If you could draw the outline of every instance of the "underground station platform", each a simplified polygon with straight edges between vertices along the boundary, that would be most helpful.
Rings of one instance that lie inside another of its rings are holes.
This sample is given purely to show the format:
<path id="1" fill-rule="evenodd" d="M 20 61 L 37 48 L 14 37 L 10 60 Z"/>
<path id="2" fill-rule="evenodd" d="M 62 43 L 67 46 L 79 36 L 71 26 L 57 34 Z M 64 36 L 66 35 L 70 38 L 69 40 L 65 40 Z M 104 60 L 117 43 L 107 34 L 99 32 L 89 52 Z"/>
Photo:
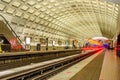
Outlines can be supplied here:
<path id="1" fill-rule="evenodd" d="M 113 50 L 108 50 L 100 48 L 95 48 L 97 49 L 93 49 L 82 51 L 80 49 L 72 50 L 66 50 L 42 51 L 44 52 L 37 51 L 19 52 L 12 53 L 8 53 L 0 54 L 0 80 L 120 80 L 120 75 L 119 77 L 120 71 L 120 66 L 119 68 L 120 63 L 120 59 L 117 55 L 116 57 L 116 52 Z"/>

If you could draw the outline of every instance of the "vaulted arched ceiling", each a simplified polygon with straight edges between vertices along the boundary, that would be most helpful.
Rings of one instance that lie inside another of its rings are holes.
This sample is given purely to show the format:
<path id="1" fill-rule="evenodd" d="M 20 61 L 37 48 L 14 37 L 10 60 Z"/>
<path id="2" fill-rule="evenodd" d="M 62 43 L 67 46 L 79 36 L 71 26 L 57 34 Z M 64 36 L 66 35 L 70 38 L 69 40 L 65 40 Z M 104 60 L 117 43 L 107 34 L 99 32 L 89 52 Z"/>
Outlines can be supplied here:
<path id="1" fill-rule="evenodd" d="M 118 17 L 119 5 L 111 2 L 109 2 L 102 0 L 0 0 L 0 14 L 7 18 L 7 19 L 12 26 L 16 33 L 21 37 L 24 35 L 36 37 L 46 37 L 60 39 L 72 39 L 76 38 L 78 39 L 82 39 L 99 36 L 103 36 L 112 39 L 116 33 L 117 29 L 117 21 Z"/>

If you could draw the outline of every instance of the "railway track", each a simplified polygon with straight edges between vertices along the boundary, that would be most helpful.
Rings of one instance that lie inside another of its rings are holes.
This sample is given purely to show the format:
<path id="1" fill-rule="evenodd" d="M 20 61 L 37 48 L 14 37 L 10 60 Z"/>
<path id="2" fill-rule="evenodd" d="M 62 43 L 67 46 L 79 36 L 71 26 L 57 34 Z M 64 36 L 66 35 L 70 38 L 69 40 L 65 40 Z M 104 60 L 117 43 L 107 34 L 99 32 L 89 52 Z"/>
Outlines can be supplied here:
<path id="1" fill-rule="evenodd" d="M 100 50 L 95 50 L 97 51 L 92 51 L 88 53 L 84 54 L 76 54 L 76 55 L 65 58 L 62 58 L 55 60 L 50 61 L 41 65 L 35 64 L 30 65 L 22 68 L 24 68 L 24 70 L 20 69 L 22 70 L 19 69 L 15 71 L 14 69 L 12 72 L 13 73 L 7 73 L 5 76 L 5 74 L 0 76 L 0 80 L 45 80 L 51 76 L 52 76 L 64 69 L 65 69 L 70 66 L 86 58 L 99 51 Z M 10 72 L 9 70 L 8 72 Z M 2 74 L 1 72 L 0 74 Z"/>
<path id="2" fill-rule="evenodd" d="M 1 71 L 14 68 L 22 66 L 28 65 L 32 63 L 37 63 L 45 61 L 47 61 L 55 59 L 64 57 L 76 54 L 80 54 L 81 52 L 81 50 L 79 49 L 77 50 L 68 50 L 64 51 L 66 50 L 54 51 L 40 52 L 39 51 L 33 52 L 23 52 L 19 53 L 21 52 L 17 53 L 8 53 L 0 54 L 0 71 Z"/>

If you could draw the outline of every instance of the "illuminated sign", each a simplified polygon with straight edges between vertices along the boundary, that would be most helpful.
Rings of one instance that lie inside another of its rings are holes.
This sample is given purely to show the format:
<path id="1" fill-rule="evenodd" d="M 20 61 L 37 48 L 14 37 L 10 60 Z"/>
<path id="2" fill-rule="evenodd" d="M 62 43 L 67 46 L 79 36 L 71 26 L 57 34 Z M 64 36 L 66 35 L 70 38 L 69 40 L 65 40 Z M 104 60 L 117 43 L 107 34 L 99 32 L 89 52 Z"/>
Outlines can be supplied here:
<path id="1" fill-rule="evenodd" d="M 30 44 L 30 37 L 26 37 L 26 44 Z"/>

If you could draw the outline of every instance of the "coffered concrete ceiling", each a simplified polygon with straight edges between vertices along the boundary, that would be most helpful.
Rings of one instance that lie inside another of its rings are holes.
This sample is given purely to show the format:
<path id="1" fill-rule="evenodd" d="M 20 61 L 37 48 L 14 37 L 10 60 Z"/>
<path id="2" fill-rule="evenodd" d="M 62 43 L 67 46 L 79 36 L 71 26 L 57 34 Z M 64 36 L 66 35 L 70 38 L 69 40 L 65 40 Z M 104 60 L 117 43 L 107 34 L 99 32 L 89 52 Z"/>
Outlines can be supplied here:
<path id="1" fill-rule="evenodd" d="M 23 35 L 27 36 L 40 37 L 46 37 L 58 39 L 75 39 L 73 38 L 82 39 L 89 38 L 99 36 L 103 36 L 112 39 L 116 33 L 117 29 L 117 22 L 118 18 L 119 6 L 118 4 L 115 4 L 120 2 L 119 0 L 111 0 L 107 1 L 101 0 L 0 0 L 0 14 L 6 17 L 6 18 L 12 26 L 16 33 L 21 36 Z M 115 3 L 110 2 L 112 1 L 115 1 Z"/>

